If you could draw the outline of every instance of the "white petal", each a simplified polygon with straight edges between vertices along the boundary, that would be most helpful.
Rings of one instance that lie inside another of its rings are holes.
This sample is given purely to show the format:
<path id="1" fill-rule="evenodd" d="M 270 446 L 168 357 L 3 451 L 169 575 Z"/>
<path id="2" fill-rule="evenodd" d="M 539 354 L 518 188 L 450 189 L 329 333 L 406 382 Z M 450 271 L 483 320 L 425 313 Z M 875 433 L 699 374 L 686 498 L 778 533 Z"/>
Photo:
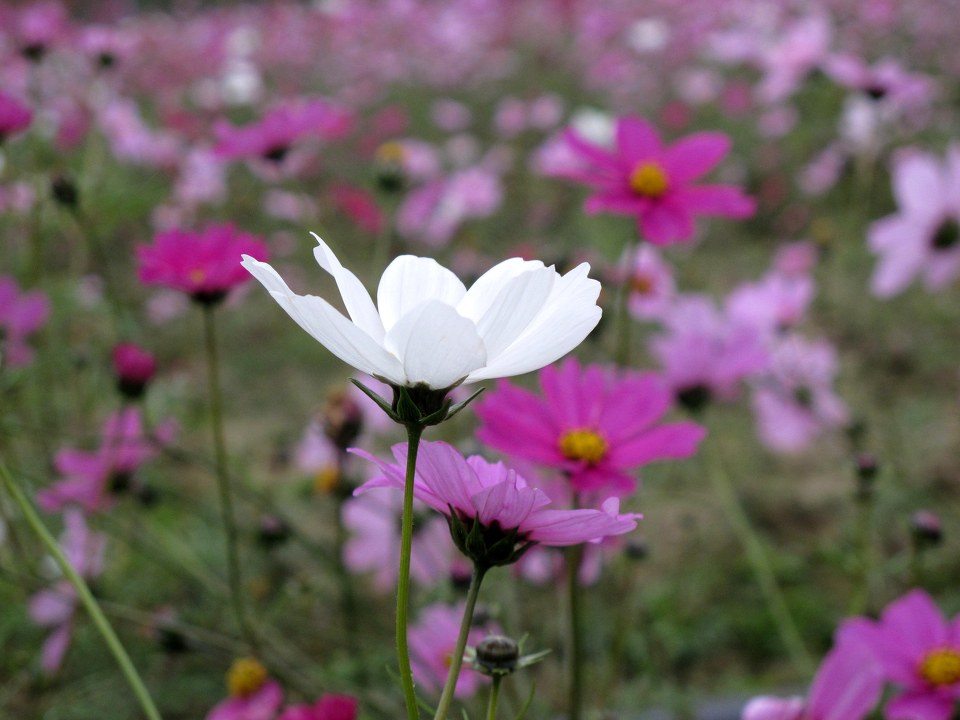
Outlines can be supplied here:
<path id="1" fill-rule="evenodd" d="M 493 301 L 477 323 L 477 330 L 484 342 L 487 352 L 487 363 L 494 362 L 496 357 L 516 340 L 543 309 L 559 276 L 552 267 L 529 270 L 509 280 L 496 295 Z"/>
<path id="2" fill-rule="evenodd" d="M 277 302 L 300 326 L 341 360 L 363 372 L 379 376 L 398 384 L 403 384 L 403 373 L 401 365 L 392 355 L 323 299 L 313 296 L 300 296 L 293 293 L 275 270 L 268 264 L 244 255 L 242 264 L 270 293 Z"/>
<path id="3" fill-rule="evenodd" d="M 315 258 L 322 268 L 334 277 L 342 297 L 346 309 L 354 323 L 379 343 L 383 341 L 384 329 L 377 310 L 366 289 L 358 278 L 350 271 L 343 267 L 329 246 L 315 233 L 311 233 L 318 243 L 314 251 Z"/>
<path id="4" fill-rule="evenodd" d="M 536 370 L 555 361 L 578 346 L 600 321 L 601 311 L 596 303 L 600 290 L 599 282 L 588 278 L 589 264 L 583 263 L 557 281 L 543 309 L 520 336 L 504 351 L 492 360 L 489 365 L 470 374 L 466 382 L 516 375 Z"/>
<path id="5" fill-rule="evenodd" d="M 430 300 L 420 305 L 402 317 L 386 334 L 385 346 L 402 361 L 407 385 L 423 382 L 435 389 L 446 388 L 461 380 L 474 370 L 482 368 L 486 361 L 486 350 L 473 322 L 462 317 L 449 305 L 437 300 Z"/>
<path id="6" fill-rule="evenodd" d="M 403 255 L 391 262 L 382 275 L 377 292 L 377 304 L 384 328 L 389 331 L 397 321 L 417 306 L 429 300 L 436 300 L 454 307 L 462 299 L 466 291 L 461 281 L 451 272 L 432 259 Z"/>
<path id="7" fill-rule="evenodd" d="M 477 322 L 488 309 L 499 292 L 505 284 L 522 273 L 544 267 L 541 261 L 526 261 L 520 258 L 511 258 L 492 267 L 477 279 L 457 306 L 457 310 L 461 315 Z"/>

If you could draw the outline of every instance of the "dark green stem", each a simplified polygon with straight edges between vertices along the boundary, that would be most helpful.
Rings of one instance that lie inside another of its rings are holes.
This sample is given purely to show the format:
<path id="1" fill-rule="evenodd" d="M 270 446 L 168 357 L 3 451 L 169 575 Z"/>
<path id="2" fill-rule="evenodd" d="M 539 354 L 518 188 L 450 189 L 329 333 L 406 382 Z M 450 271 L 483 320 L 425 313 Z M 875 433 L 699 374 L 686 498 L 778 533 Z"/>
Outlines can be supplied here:
<path id="1" fill-rule="evenodd" d="M 253 652 L 257 653 L 258 645 L 254 631 L 247 615 L 242 592 L 242 579 L 238 545 L 238 537 L 223 429 L 222 410 L 222 396 L 220 383 L 218 346 L 216 337 L 214 308 L 208 305 L 203 309 L 210 401 L 210 417 L 215 456 L 216 475 L 225 537 L 228 571 L 228 581 L 234 611 L 241 633 Z"/>
<path id="2" fill-rule="evenodd" d="M 475 565 L 467 595 L 466 602 L 456 645 L 450 659 L 450 665 L 446 681 L 435 713 L 434 720 L 445 720 L 453 700 L 472 623 L 475 608 L 481 584 L 487 570 Z"/>
<path id="3" fill-rule="evenodd" d="M 582 717 L 583 659 L 582 636 L 582 613 L 579 577 L 583 554 L 583 547 L 578 545 L 567 548 L 566 561 L 569 614 L 568 637 L 567 645 L 569 654 L 568 711 L 569 720 L 578 720 Z"/>
<path id="4" fill-rule="evenodd" d="M 502 682 L 502 677 L 496 674 L 492 679 L 492 683 L 487 707 L 486 720 L 495 720 L 501 682 Z"/>
<path id="5" fill-rule="evenodd" d="M 421 436 L 424 429 L 421 425 L 407 425 L 408 445 L 401 527 L 401 547 L 397 591 L 396 620 L 395 637 L 401 685 L 404 697 L 408 720 L 419 720 L 419 708 L 417 703 L 410 661 L 407 635 L 410 587 L 410 572 L 413 530 L 413 515 L 414 483 L 417 455 Z"/>

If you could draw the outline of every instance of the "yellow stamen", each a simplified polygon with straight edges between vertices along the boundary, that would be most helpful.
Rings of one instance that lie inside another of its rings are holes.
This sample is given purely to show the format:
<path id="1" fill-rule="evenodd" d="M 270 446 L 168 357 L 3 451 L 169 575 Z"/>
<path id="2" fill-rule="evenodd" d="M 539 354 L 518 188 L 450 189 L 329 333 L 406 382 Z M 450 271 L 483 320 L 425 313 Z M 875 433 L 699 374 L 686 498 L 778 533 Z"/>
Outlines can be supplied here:
<path id="1" fill-rule="evenodd" d="M 382 143 L 375 152 L 375 157 L 376 161 L 382 164 L 402 164 L 406 153 L 403 147 L 400 143 L 393 141 Z"/>
<path id="2" fill-rule="evenodd" d="M 316 472 L 313 482 L 313 488 L 315 493 L 322 494 L 326 494 L 331 492 L 337 485 L 339 481 L 340 475 L 338 468 L 334 465 L 330 465 L 322 468 Z"/>
<path id="3" fill-rule="evenodd" d="M 668 190 L 668 178 L 662 166 L 655 162 L 642 162 L 635 167 L 629 176 L 629 183 L 632 190 L 639 195 L 652 198 L 659 198 Z"/>
<path id="4" fill-rule="evenodd" d="M 943 648 L 930 651 L 923 659 L 920 665 L 920 674 L 927 682 L 934 686 L 947 686 L 960 682 L 960 652 L 952 649 Z"/>
<path id="5" fill-rule="evenodd" d="M 568 431 L 561 436 L 558 443 L 561 453 L 567 458 L 573 460 L 581 460 L 591 464 L 595 464 L 604 458 L 608 450 L 608 445 L 605 439 L 595 431 L 587 429 L 577 429 Z"/>
<path id="6" fill-rule="evenodd" d="M 205 280 L 206 276 L 206 272 L 201 269 L 197 268 L 190 271 L 188 276 L 191 282 L 195 284 L 200 284 Z"/>
<path id="7" fill-rule="evenodd" d="M 235 660 L 227 674 L 227 686 L 231 696 L 245 698 L 257 692 L 266 682 L 268 675 L 266 669 L 257 660 L 248 657 Z"/>

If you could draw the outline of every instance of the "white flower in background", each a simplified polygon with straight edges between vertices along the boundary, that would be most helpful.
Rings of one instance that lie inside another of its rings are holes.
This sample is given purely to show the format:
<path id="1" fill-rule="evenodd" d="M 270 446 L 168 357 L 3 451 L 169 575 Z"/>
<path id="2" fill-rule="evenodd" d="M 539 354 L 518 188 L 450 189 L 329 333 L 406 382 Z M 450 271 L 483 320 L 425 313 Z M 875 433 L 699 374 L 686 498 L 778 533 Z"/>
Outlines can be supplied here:
<path id="1" fill-rule="evenodd" d="M 359 370 L 398 386 L 426 385 L 439 391 L 459 383 L 506 377 L 534 371 L 557 360 L 580 344 L 598 323 L 602 312 L 596 303 L 601 285 L 588 277 L 589 263 L 583 263 L 563 276 L 541 262 L 511 258 L 490 269 L 467 290 L 460 279 L 433 259 L 404 255 L 393 260 L 380 278 L 376 307 L 358 277 L 342 266 L 330 248 L 315 234 L 318 244 L 314 252 L 319 265 L 334 277 L 350 320 L 321 297 L 294 294 L 272 266 L 244 255 L 242 265 L 258 279 L 287 313 L 305 330 L 340 359 Z"/>

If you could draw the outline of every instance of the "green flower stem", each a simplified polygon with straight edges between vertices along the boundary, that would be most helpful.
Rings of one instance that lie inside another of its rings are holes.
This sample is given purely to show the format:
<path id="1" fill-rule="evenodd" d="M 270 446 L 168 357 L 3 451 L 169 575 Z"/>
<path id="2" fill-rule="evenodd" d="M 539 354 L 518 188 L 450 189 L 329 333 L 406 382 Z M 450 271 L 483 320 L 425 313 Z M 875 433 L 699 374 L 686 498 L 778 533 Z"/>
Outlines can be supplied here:
<path id="1" fill-rule="evenodd" d="M 227 464 L 227 456 L 223 430 L 222 411 L 222 398 L 220 382 L 218 349 L 215 326 L 214 308 L 208 304 L 203 309 L 208 376 L 211 427 L 215 454 L 216 477 L 220 499 L 220 506 L 224 528 L 228 566 L 228 581 L 234 612 L 243 637 L 255 655 L 258 648 L 256 636 L 246 612 L 242 591 L 242 579 L 231 485 Z"/>
<path id="2" fill-rule="evenodd" d="M 55 539 L 42 521 L 26 495 L 12 477 L 4 464 L 0 461 L 0 475 L 9 494 L 19 507 L 27 522 L 47 551 L 52 556 L 66 578 L 76 590 L 78 597 L 118 664 L 148 720 L 163 720 L 137 671 L 100 607 L 84 581 L 72 566 Z"/>
<path id="3" fill-rule="evenodd" d="M 420 439 L 424 429 L 421 425 L 409 424 L 407 428 L 408 442 L 406 470 L 402 512 L 401 535 L 401 547 L 397 591 L 396 622 L 396 646 L 400 679 L 405 702 L 408 720 L 419 720 L 419 712 L 410 662 L 407 633 L 409 604 L 411 555 L 412 551 L 414 482 L 417 456 Z"/>
<path id="4" fill-rule="evenodd" d="M 804 643 L 787 605 L 769 561 L 762 541 L 754 529 L 718 456 L 714 452 L 714 461 L 709 473 L 716 494 L 730 523 L 744 548 L 756 580 L 783 643 L 795 666 L 805 674 L 812 674 L 815 665 Z"/>
<path id="5" fill-rule="evenodd" d="M 582 612 L 579 576 L 583 555 L 583 546 L 576 545 L 567 549 L 566 562 L 568 592 L 569 618 L 567 647 L 569 655 L 568 708 L 568 720 L 578 720 L 582 717 L 583 659 L 582 636 Z"/>
<path id="6" fill-rule="evenodd" d="M 624 256 L 624 274 L 620 281 L 620 287 L 617 294 L 616 327 L 616 343 L 614 353 L 614 360 L 616 364 L 622 367 L 628 366 L 631 358 L 632 343 L 631 328 L 631 319 L 629 309 L 630 287 L 630 278 L 637 251 L 636 241 L 627 251 Z"/>
<path id="7" fill-rule="evenodd" d="M 446 681 L 435 713 L 434 720 L 445 720 L 453 700 L 457 682 L 460 672 L 481 584 L 487 570 L 475 565 L 467 595 L 466 603 L 459 631 L 457 642 L 450 659 L 451 661 Z"/>
<path id="8" fill-rule="evenodd" d="M 495 720 L 496 716 L 497 703 L 498 703 L 500 687 L 502 680 L 502 676 L 496 674 L 492 679 L 492 683 L 489 698 L 486 716 L 486 720 Z"/>

